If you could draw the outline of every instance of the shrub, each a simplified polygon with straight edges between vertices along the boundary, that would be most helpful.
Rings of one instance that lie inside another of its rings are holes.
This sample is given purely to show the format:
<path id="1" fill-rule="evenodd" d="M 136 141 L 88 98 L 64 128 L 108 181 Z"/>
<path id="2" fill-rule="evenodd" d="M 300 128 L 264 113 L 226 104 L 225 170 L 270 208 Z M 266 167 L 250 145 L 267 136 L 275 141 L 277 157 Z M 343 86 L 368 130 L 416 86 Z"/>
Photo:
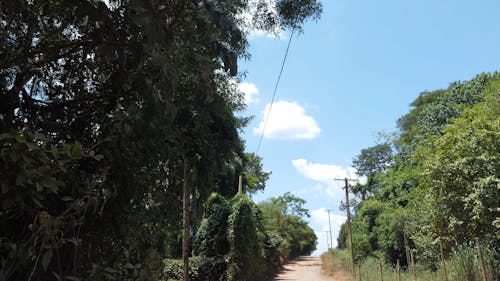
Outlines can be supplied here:
<path id="1" fill-rule="evenodd" d="M 229 252 L 228 227 L 228 218 L 231 212 L 231 208 L 226 199 L 217 193 L 213 193 L 209 198 L 206 204 L 206 209 L 202 220 L 193 242 L 193 251 L 195 255 L 208 256 L 221 256 L 225 255 Z"/>
<path id="2" fill-rule="evenodd" d="M 452 275 L 453 280 L 459 281 L 463 281 L 476 280 L 476 276 L 478 276 L 479 270 L 479 264 L 477 260 L 477 251 L 473 248 L 469 246 L 461 246 L 456 249 L 451 257 L 450 264 Z"/>
<path id="3" fill-rule="evenodd" d="M 189 276 L 191 281 L 210 281 L 225 280 L 224 275 L 227 267 L 224 259 L 220 257 L 215 257 L 198 256 L 189 258 Z M 165 267 L 165 276 L 167 280 L 182 280 L 183 274 L 183 261 L 178 259 L 167 259 L 164 261 Z"/>
<path id="4" fill-rule="evenodd" d="M 263 244 L 265 237 L 259 226 L 260 222 L 258 222 L 256 214 L 258 209 L 254 203 L 244 195 L 237 195 L 234 199 L 233 204 L 232 213 L 229 217 L 229 239 L 231 248 L 228 257 L 228 270 L 227 272 L 228 280 L 261 280 L 265 272 L 265 268 Z"/>
<path id="5" fill-rule="evenodd" d="M 281 249 L 284 239 L 277 233 L 270 231 L 266 231 L 266 239 L 264 245 L 264 256 L 266 263 L 268 273 L 275 273 L 278 269 L 280 265 L 284 262 L 282 256 Z"/>

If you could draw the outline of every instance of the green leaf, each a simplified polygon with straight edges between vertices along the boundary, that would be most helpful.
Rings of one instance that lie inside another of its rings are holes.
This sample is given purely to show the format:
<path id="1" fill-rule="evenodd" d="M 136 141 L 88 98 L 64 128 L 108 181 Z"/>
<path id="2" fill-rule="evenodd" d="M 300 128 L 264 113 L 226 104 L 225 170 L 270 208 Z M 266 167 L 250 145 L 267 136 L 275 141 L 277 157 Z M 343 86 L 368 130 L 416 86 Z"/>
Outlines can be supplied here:
<path id="1" fill-rule="evenodd" d="M 13 162 L 17 162 L 21 157 L 20 152 L 19 154 L 19 150 L 15 149 L 11 149 L 10 152 L 10 157 Z"/>
<path id="2" fill-rule="evenodd" d="M 61 186 L 61 182 L 56 179 L 53 177 L 45 177 L 42 181 L 42 185 L 46 187 L 48 191 L 52 192 L 53 193 L 57 193 L 59 189 L 59 186 Z"/>
<path id="3" fill-rule="evenodd" d="M 74 142 L 76 143 L 72 146 L 72 148 L 71 152 L 73 157 L 80 158 L 83 156 L 83 151 L 82 144 L 78 142 Z"/>
<path id="4" fill-rule="evenodd" d="M 17 135 L 16 134 L 15 138 L 17 142 L 22 143 L 27 143 L 26 137 L 23 135 L 19 135 L 21 134 Z"/>
<path id="5" fill-rule="evenodd" d="M 54 250 L 50 249 L 43 254 L 41 262 L 42 262 L 42 268 L 46 271 L 49 265 L 53 255 L 53 251 Z"/>

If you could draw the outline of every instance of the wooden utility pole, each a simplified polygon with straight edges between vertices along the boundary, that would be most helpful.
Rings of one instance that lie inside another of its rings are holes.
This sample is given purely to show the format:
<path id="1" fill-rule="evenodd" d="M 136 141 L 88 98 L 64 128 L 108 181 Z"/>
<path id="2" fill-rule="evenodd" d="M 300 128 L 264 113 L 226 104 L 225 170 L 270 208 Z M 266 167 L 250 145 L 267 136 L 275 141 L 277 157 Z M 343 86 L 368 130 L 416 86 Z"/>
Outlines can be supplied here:
<path id="1" fill-rule="evenodd" d="M 329 231 L 325 231 L 326 236 L 327 248 L 328 249 L 330 249 L 331 245 L 329 243 L 329 239 L 330 235 L 329 234 L 330 232 Z"/>
<path id="2" fill-rule="evenodd" d="M 329 229 L 330 235 L 329 237 L 330 241 L 330 248 L 333 248 L 332 233 L 330 218 L 330 211 L 332 210 L 327 210 L 328 214 Z M 327 238 L 328 240 L 328 237 Z"/>
<path id="3" fill-rule="evenodd" d="M 353 249 L 352 231 L 351 220 L 350 210 L 349 195 L 349 189 L 348 182 L 351 181 L 359 181 L 356 179 L 350 179 L 346 178 L 344 179 L 334 179 L 337 180 L 343 180 L 345 183 L 346 204 L 347 219 L 349 234 L 349 244 L 350 252 L 351 264 L 352 272 L 355 274 L 354 258 Z"/>
<path id="4" fill-rule="evenodd" d="M 190 208 L 191 208 L 190 204 L 191 190 L 189 182 L 189 174 L 190 168 L 186 159 L 184 164 L 183 183 L 183 230 L 182 247 L 183 269 L 183 281 L 189 281 L 189 247 L 190 241 L 189 243 L 190 233 Z"/>
<path id="5" fill-rule="evenodd" d="M 242 177 L 243 176 L 239 175 L 238 188 L 238 194 L 244 193 L 243 192 Z"/>

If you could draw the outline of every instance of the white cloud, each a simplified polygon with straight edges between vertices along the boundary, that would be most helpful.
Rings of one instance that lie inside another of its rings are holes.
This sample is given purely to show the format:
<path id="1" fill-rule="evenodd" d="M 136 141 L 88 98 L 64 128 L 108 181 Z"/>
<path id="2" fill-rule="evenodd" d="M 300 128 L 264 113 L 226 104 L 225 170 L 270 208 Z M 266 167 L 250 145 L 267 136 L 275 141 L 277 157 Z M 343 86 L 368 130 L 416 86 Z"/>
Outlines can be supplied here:
<path id="1" fill-rule="evenodd" d="M 327 251 L 327 247 L 330 243 L 329 237 L 325 231 L 330 231 L 330 226 L 328 222 L 328 211 L 324 208 L 319 208 L 311 212 L 311 217 L 314 227 L 317 238 L 318 236 L 318 241 L 317 250 L 312 255 L 318 255 L 326 251 Z M 346 216 L 341 215 L 331 212 L 330 215 L 331 230 L 332 234 L 331 240 L 334 248 L 337 246 L 337 239 L 340 229 L 341 225 L 346 221 Z"/>
<path id="2" fill-rule="evenodd" d="M 255 134 L 261 134 L 264 129 L 266 117 L 268 118 L 267 125 L 263 136 L 267 138 L 284 139 L 312 139 L 318 136 L 321 131 L 316 121 L 310 116 L 306 115 L 304 108 L 295 102 L 280 101 L 272 104 L 272 109 L 269 117 L 268 115 L 270 104 L 266 105 L 265 109 L 262 113 L 263 117 L 258 127 L 253 130 Z"/>
<path id="3" fill-rule="evenodd" d="M 292 161 L 292 163 L 296 170 L 305 177 L 315 182 L 313 187 L 317 194 L 324 197 L 324 193 L 334 200 L 325 200 L 332 209 L 330 216 L 332 236 L 332 241 L 333 247 L 337 247 L 337 239 L 341 226 L 346 220 L 346 216 L 337 213 L 341 210 L 337 207 L 345 200 L 344 180 L 334 180 L 343 178 L 358 179 L 362 183 L 366 182 L 366 178 L 359 178 L 356 174 L 356 169 L 349 167 L 344 167 L 337 165 L 330 164 L 312 163 L 305 159 L 297 159 Z M 317 250 L 312 255 L 319 255 L 327 250 L 327 246 L 330 242 L 327 243 L 327 235 L 324 231 L 329 231 L 330 227 L 328 223 L 328 212 L 326 208 L 321 208 L 311 211 L 312 226 L 318 238 Z"/>
<path id="4" fill-rule="evenodd" d="M 343 168 L 342 166 L 327 164 L 312 163 L 307 161 L 306 159 L 298 159 L 292 160 L 292 164 L 298 172 L 307 178 L 317 182 L 316 188 L 321 191 L 325 191 L 328 195 L 334 199 L 341 200 L 346 192 L 342 190 L 345 182 L 336 180 L 334 179 L 342 179 L 346 178 L 357 179 L 356 171 L 357 170 L 351 167 Z M 363 178 L 359 180 L 363 183 Z"/>
<path id="5" fill-rule="evenodd" d="M 237 86 L 238 90 L 244 94 L 244 98 L 245 104 L 249 105 L 250 104 L 257 104 L 259 101 L 258 97 L 259 91 L 255 84 L 246 82 L 242 82 L 237 84 Z"/>

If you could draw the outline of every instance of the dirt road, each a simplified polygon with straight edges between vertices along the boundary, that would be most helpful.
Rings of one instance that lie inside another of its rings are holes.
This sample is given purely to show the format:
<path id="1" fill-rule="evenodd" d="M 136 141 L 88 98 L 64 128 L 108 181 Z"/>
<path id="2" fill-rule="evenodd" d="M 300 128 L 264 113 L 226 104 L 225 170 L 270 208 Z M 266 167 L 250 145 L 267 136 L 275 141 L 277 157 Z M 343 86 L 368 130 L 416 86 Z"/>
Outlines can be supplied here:
<path id="1" fill-rule="evenodd" d="M 303 256 L 285 265 L 282 271 L 274 277 L 271 281 L 287 280 L 302 281 L 336 281 L 333 277 L 328 276 L 323 272 L 322 267 L 322 262 L 320 257 Z"/>

